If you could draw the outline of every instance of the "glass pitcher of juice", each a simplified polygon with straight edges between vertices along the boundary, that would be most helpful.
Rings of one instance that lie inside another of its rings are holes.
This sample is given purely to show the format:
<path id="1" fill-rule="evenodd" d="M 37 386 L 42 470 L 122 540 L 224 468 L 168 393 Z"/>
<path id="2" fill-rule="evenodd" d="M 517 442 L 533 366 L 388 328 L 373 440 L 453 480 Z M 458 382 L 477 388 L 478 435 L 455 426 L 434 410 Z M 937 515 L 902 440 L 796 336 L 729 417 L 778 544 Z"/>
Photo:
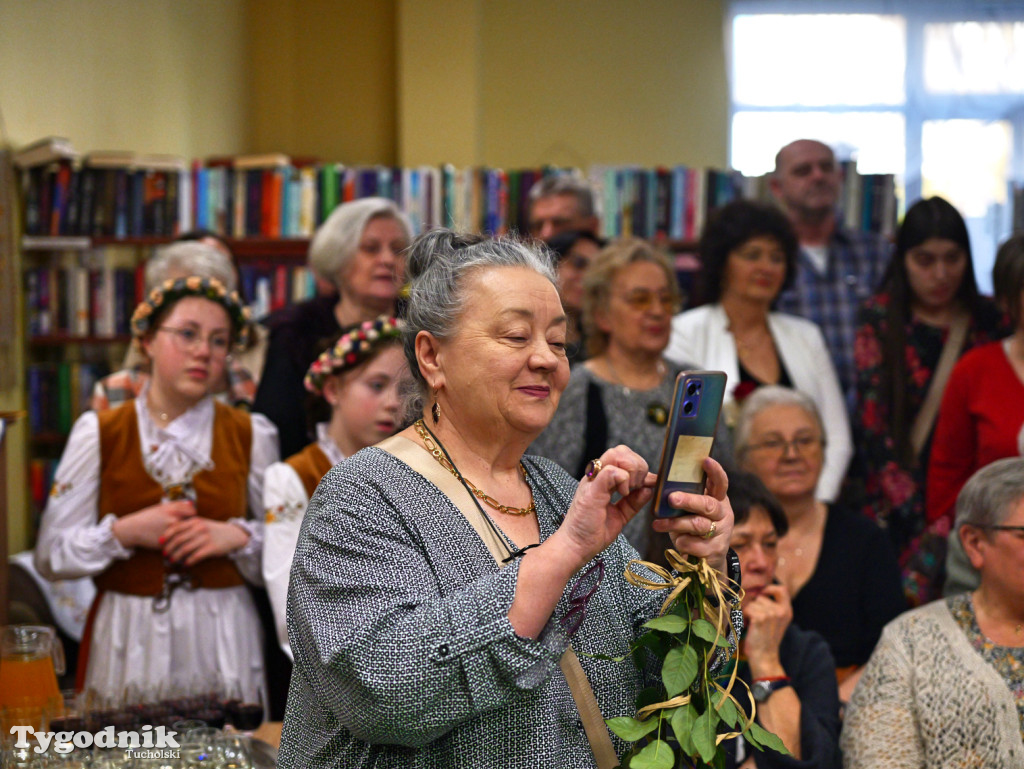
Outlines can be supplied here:
<path id="1" fill-rule="evenodd" d="M 14 713 L 20 714 L 19 721 L 24 721 L 34 726 L 46 718 L 57 715 L 63 704 L 57 681 L 57 674 L 64 674 L 64 658 L 62 646 L 53 627 L 30 625 L 10 625 L 0 629 L 0 710 L 9 716 Z"/>

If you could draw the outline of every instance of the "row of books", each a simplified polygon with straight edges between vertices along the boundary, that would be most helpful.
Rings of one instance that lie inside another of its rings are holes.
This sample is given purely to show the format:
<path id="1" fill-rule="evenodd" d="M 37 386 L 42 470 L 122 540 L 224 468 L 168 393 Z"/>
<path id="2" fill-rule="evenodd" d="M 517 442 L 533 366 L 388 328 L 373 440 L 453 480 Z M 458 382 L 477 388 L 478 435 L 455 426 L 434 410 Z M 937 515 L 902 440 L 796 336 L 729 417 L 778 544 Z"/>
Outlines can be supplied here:
<path id="1" fill-rule="evenodd" d="M 297 266 L 264 264 L 260 265 L 246 264 L 239 267 L 241 292 L 248 300 L 253 319 L 261 320 L 271 313 L 288 305 L 303 301 L 316 295 L 316 280 L 311 270 L 304 266 Z"/>
<path id="2" fill-rule="evenodd" d="M 588 178 L 603 211 L 602 232 L 606 237 L 633 236 L 661 241 L 666 239 L 691 240 L 698 238 L 707 215 L 711 210 L 740 197 L 748 196 L 756 181 L 737 172 L 690 168 L 682 165 L 673 167 L 643 168 L 628 166 L 600 166 L 592 168 Z"/>
<path id="3" fill-rule="evenodd" d="M 142 235 L 168 236 L 195 227 L 214 230 L 228 237 L 308 238 L 338 204 L 370 196 L 390 197 L 410 218 L 416 233 L 437 226 L 496 234 L 527 231 L 527 197 L 534 183 L 548 174 L 571 173 L 583 176 L 579 170 L 548 168 L 509 170 L 490 168 L 351 166 L 277 154 L 208 159 L 187 165 L 185 159 L 162 156 L 134 156 L 130 153 L 93 153 L 82 158 L 61 156 L 47 161 L 31 153 L 23 174 L 27 234 L 130 237 Z M 671 167 L 593 166 L 586 175 L 595 192 L 602 219 L 602 232 L 609 237 L 628 235 L 656 239 L 692 240 L 698 237 L 708 212 L 738 197 L 768 198 L 767 177 L 745 177 L 737 172 L 676 166 Z M 897 213 L 894 179 L 891 175 L 863 176 L 849 163 L 844 164 L 843 210 L 849 226 L 892 234 Z"/>
<path id="4" fill-rule="evenodd" d="M 63 160 L 57 163 L 27 168 L 22 175 L 24 210 L 24 233 L 31 236 L 91 236 L 125 238 L 134 237 L 171 237 L 182 231 L 181 226 L 189 217 L 187 173 L 174 163 L 162 168 L 154 165 L 111 167 L 87 165 L 77 166 L 71 161 Z"/>
<path id="5" fill-rule="evenodd" d="M 142 265 L 132 270 L 108 264 L 95 268 L 80 265 L 31 267 L 24 271 L 27 328 L 30 337 L 55 336 L 112 338 L 130 334 L 130 318 L 143 293 L 144 281 Z"/>
<path id="6" fill-rule="evenodd" d="M 68 434 L 75 420 L 88 408 L 93 389 L 98 380 L 110 373 L 109 365 L 102 363 L 61 362 L 57 363 L 32 363 L 27 366 L 27 394 L 29 427 L 33 435 L 59 434 L 64 435 Z"/>
<path id="7" fill-rule="evenodd" d="M 143 265 L 130 269 L 108 263 L 92 268 L 80 265 L 31 267 L 24 271 L 27 328 L 30 337 L 66 336 L 71 337 L 115 338 L 129 336 L 131 315 L 143 296 L 144 286 Z M 313 273 L 305 266 L 251 263 L 240 266 L 240 290 L 255 319 L 262 319 L 274 311 L 315 296 L 316 282 Z"/>

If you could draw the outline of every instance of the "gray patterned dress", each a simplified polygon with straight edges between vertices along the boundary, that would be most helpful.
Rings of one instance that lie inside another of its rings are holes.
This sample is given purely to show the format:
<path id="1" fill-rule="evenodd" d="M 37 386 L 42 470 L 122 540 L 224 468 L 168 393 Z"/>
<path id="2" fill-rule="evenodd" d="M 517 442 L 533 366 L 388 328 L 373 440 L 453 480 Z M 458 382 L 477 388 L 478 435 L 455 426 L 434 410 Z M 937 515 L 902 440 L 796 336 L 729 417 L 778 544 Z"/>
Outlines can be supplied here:
<path id="1" fill-rule="evenodd" d="M 332 469 L 314 494 L 304 520 L 293 565 L 288 604 L 288 628 L 295 661 L 279 759 L 281 769 L 313 767 L 481 767 L 594 767 L 594 760 L 573 698 L 557 663 L 566 643 L 558 621 L 567 611 L 571 582 L 539 641 L 518 637 L 506 616 L 513 600 L 520 559 L 501 570 L 463 515 L 436 486 L 385 451 L 369 447 Z M 664 594 L 631 587 L 621 576 L 635 552 L 621 536 L 602 555 L 606 568 L 604 581 L 588 605 L 586 618 L 573 642 L 605 718 L 630 714 L 645 677 L 629 661 L 618 663 L 595 660 L 581 653 L 623 654 L 642 623 L 656 614 Z M 543 540 L 552 535 L 568 507 L 577 482 L 548 459 L 524 457 Z M 625 745 L 613 737 L 620 754 Z"/>

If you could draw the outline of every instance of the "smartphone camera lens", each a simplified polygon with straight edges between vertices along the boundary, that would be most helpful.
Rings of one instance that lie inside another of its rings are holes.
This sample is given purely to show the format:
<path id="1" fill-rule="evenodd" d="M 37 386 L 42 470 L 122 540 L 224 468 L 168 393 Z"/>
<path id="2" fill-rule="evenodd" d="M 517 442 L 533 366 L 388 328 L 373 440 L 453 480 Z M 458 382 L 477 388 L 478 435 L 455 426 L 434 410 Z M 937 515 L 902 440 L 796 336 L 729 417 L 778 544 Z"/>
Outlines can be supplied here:
<path id="1" fill-rule="evenodd" d="M 683 410 L 685 414 L 689 415 L 693 412 L 694 404 L 688 401 L 684 403 Z"/>
<path id="2" fill-rule="evenodd" d="M 690 382 L 687 386 L 687 390 L 686 391 L 688 396 L 692 396 L 695 395 L 698 389 L 698 385 L 694 382 Z"/>

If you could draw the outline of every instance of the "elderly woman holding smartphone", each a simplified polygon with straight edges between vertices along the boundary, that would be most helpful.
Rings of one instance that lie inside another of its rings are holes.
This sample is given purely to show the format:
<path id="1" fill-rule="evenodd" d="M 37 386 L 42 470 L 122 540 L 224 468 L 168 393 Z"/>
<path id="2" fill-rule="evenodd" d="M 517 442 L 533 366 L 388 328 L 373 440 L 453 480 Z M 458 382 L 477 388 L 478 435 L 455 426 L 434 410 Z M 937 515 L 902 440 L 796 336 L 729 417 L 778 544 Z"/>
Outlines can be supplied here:
<path id="1" fill-rule="evenodd" d="M 412 284 L 403 338 L 417 393 L 410 410 L 417 423 L 382 444 L 359 452 L 327 473 L 307 509 L 295 556 L 289 595 L 289 635 L 296 662 L 279 759 L 282 767 L 614 766 L 624 745 L 611 738 L 601 718 L 632 714 L 646 675 L 631 665 L 598 660 L 589 653 L 624 653 L 644 622 L 656 614 L 664 595 L 632 587 L 621 576 L 636 553 L 618 534 L 650 497 L 655 478 L 642 458 L 624 445 L 602 452 L 581 482 L 548 460 L 525 455 L 526 449 L 550 422 L 570 374 L 565 352 L 566 322 L 549 260 L 529 245 L 434 230 L 413 244 L 408 263 Z M 706 459 L 707 494 L 672 494 L 670 504 L 689 514 L 654 522 L 657 530 L 670 533 L 679 551 L 704 559 L 724 574 L 732 519 L 722 467 Z"/>

